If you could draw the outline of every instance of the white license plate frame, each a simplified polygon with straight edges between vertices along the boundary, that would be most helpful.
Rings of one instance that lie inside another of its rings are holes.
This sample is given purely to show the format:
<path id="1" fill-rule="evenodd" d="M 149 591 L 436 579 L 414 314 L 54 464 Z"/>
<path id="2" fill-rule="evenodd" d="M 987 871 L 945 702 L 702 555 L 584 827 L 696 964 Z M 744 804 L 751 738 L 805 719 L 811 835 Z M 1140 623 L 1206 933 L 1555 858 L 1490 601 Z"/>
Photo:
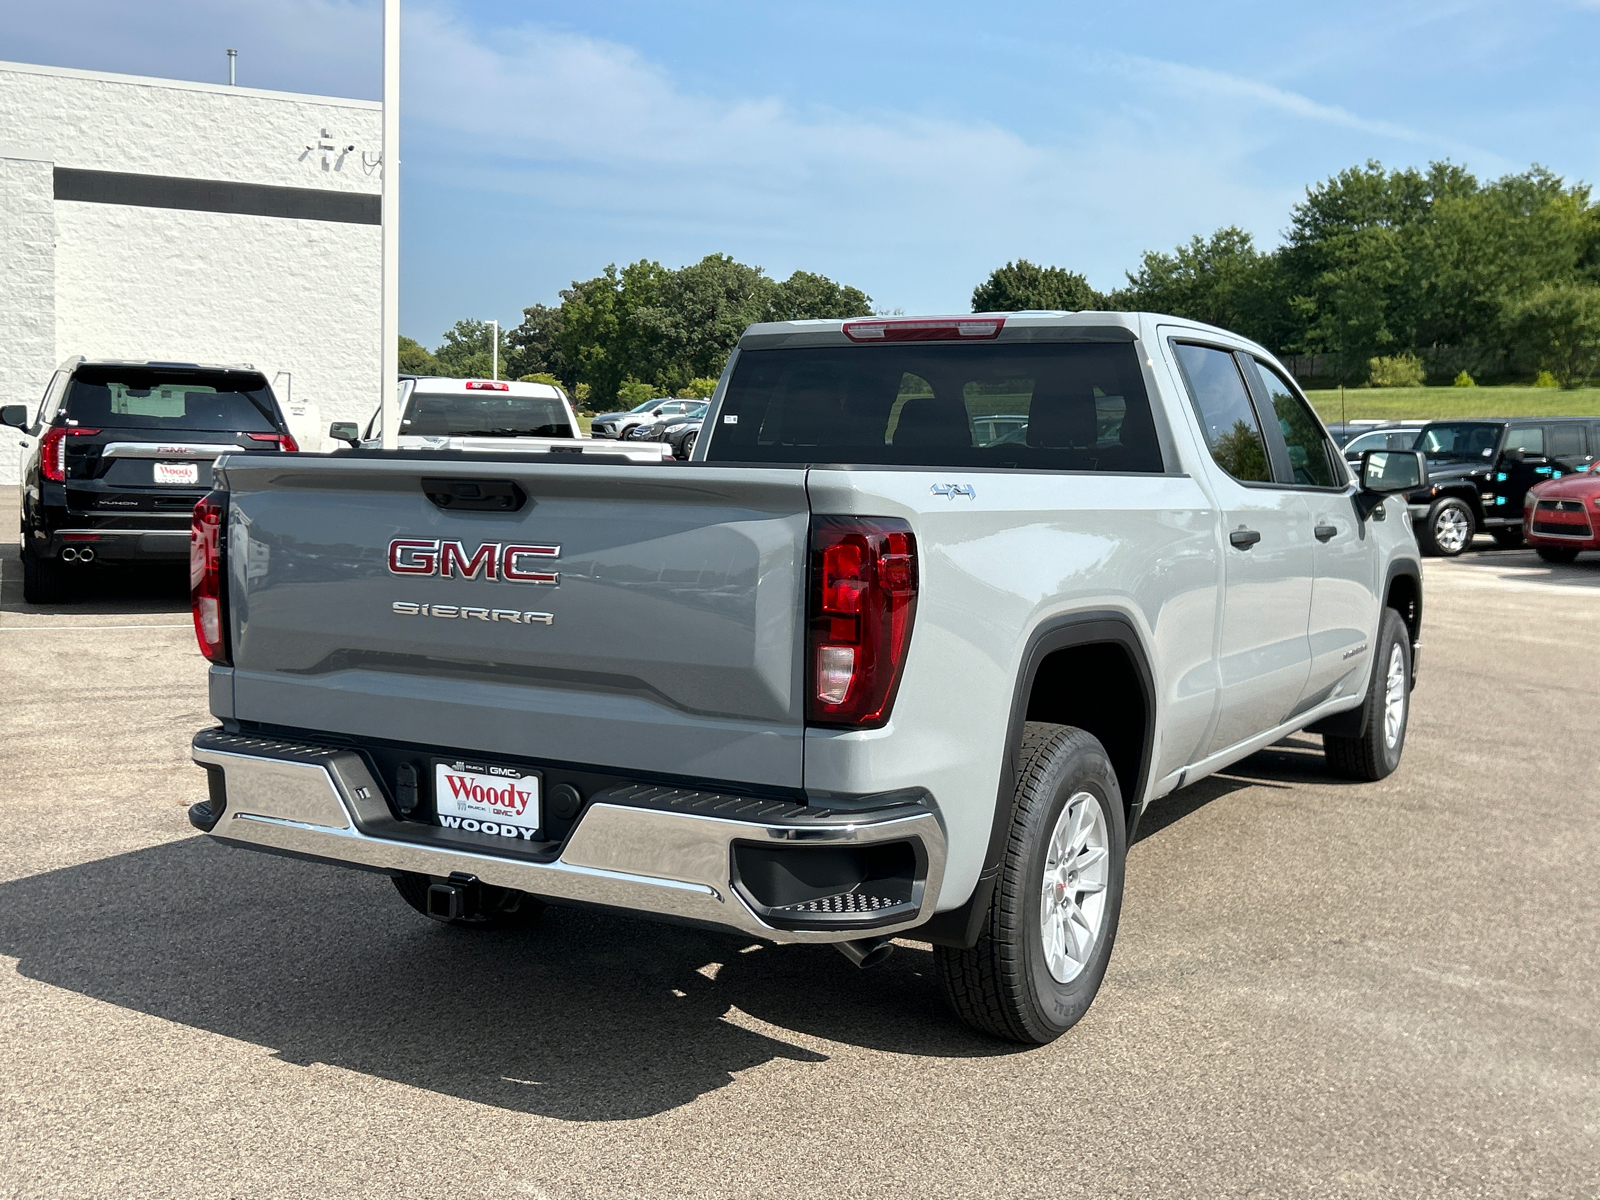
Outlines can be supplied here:
<path id="1" fill-rule="evenodd" d="M 153 480 L 157 485 L 172 486 L 199 486 L 199 464 L 195 462 L 171 462 L 155 461 L 153 465 Z"/>
<path id="2" fill-rule="evenodd" d="M 434 759 L 432 763 L 435 815 L 440 826 L 453 832 L 475 834 L 511 845 L 541 840 L 542 818 L 542 772 L 486 760 Z"/>

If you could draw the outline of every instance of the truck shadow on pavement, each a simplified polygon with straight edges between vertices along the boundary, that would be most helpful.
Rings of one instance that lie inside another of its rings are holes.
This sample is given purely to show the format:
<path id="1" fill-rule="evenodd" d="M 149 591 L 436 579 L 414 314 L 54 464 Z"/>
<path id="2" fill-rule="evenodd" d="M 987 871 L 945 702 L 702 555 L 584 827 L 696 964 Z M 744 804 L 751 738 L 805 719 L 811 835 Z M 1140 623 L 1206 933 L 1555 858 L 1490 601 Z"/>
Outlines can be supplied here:
<path id="1" fill-rule="evenodd" d="M 575 1121 L 622 1120 L 660 1114 L 732 1082 L 735 1074 L 777 1060 L 823 1063 L 829 1054 L 786 1040 L 790 1033 L 899 1053 L 956 1057 L 1007 1054 L 1021 1048 L 970 1034 L 945 1011 L 928 950 L 901 946 L 883 967 L 861 972 L 827 946 L 761 946 L 750 939 L 571 909 L 550 909 L 532 929 L 512 934 L 436 926 L 407 908 L 384 877 L 231 849 L 194 837 L 0 885 L 0 954 L 15 956 L 22 977 L 269 1049 L 290 1064 L 322 1063 L 491 1106 Z"/>
<path id="2" fill-rule="evenodd" d="M 61 604 L 29 605 L 23 598 L 22 564 L 13 545 L 0 547 L 0 612 L 70 616 L 120 616 L 146 614 L 190 614 L 188 570 L 182 566 L 98 566 L 71 573 L 72 599 Z"/>

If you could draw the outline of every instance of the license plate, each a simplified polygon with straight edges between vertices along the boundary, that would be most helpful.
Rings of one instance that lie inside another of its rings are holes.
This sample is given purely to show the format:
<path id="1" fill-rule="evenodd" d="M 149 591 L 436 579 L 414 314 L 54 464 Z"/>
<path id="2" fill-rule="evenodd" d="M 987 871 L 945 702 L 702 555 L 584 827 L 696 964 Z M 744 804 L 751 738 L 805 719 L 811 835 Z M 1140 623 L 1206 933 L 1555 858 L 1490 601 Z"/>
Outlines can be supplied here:
<path id="1" fill-rule="evenodd" d="M 534 841 L 540 825 L 540 774 L 502 765 L 460 760 L 436 760 L 434 785 L 436 814 L 441 827 L 517 841 Z"/>
<path id="2" fill-rule="evenodd" d="M 190 462 L 170 463 L 157 461 L 154 465 L 154 482 L 158 484 L 187 485 L 196 485 L 199 481 L 199 464 Z"/>

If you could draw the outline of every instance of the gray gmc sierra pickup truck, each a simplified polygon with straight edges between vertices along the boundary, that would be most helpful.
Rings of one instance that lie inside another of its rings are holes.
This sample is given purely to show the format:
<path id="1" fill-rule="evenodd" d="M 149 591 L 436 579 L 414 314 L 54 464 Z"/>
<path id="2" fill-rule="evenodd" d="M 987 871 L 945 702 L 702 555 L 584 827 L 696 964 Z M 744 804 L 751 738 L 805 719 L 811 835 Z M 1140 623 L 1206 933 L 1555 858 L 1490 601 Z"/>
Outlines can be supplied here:
<path id="1" fill-rule="evenodd" d="M 860 964 L 880 958 L 895 934 L 930 943 L 951 1005 L 966 1023 L 1003 1038 L 1044 1043 L 1084 1014 L 1104 975 L 1117 929 L 1127 847 L 1147 804 L 1302 728 L 1321 734 L 1334 772 L 1372 781 L 1396 769 L 1403 747 L 1421 613 L 1421 571 L 1403 492 L 1422 483 L 1426 465 L 1412 451 L 1373 451 L 1351 471 L 1288 374 L 1261 347 L 1216 328 L 1156 315 L 1028 313 L 765 324 L 748 329 L 728 365 L 689 463 L 645 465 L 411 451 L 221 457 L 193 521 L 192 592 L 216 726 L 193 740 L 211 788 L 189 819 L 221 842 L 382 872 L 425 915 L 465 927 L 522 923 L 548 902 L 598 906 L 788 942 L 833 943 Z"/>

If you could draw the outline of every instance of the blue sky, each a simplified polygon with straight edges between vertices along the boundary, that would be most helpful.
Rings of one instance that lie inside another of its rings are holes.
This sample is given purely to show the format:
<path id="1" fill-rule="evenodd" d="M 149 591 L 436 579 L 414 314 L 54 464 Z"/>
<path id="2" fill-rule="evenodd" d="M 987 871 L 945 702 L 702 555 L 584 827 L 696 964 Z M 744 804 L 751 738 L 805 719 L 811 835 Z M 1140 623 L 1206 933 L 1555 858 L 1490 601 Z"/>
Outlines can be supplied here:
<path id="1" fill-rule="evenodd" d="M 1099 288 L 1118 285 L 1139 254 L 1233 222 L 1272 246 L 1308 184 L 1370 157 L 1394 166 L 1450 157 L 1487 178 L 1538 162 L 1573 180 L 1600 180 L 1600 0 L 1279 4 L 916 3 L 655 3 L 591 0 L 583 5 L 501 0 L 415 0 L 404 5 L 402 324 L 428 345 L 459 315 L 517 321 L 524 304 L 553 301 L 568 282 L 644 256 L 675 266 L 721 250 L 781 276 L 805 268 L 863 288 L 884 309 L 965 311 L 973 288 L 994 266 L 1018 256 L 1080 270 Z M 0 59 L 190 79 L 225 79 L 224 47 L 238 46 L 241 85 L 378 98 L 380 8 L 367 0 L 55 0 L 10 10 L 0 36 Z"/>

